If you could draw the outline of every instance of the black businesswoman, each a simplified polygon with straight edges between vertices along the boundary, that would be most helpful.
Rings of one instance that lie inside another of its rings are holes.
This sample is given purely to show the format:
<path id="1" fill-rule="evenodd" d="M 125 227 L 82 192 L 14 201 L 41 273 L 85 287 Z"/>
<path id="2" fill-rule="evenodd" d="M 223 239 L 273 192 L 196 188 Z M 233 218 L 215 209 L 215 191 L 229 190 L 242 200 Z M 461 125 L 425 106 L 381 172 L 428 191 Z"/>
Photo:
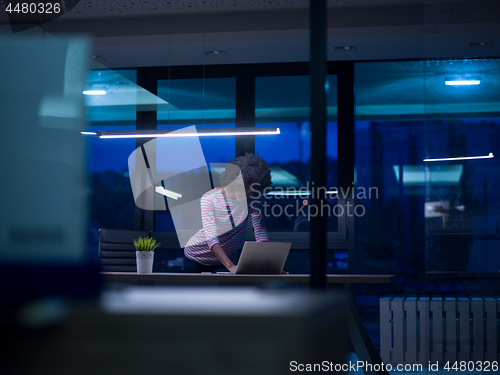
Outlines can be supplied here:
<path id="1" fill-rule="evenodd" d="M 213 189 L 204 194 L 201 199 L 201 213 L 203 226 L 187 243 L 184 250 L 184 272 L 194 273 L 207 272 L 213 272 L 224 267 L 230 272 L 234 272 L 236 268 L 235 260 L 239 246 L 244 234 L 249 216 L 251 218 L 255 236 L 257 242 L 269 241 L 260 206 L 260 200 L 252 198 L 252 193 L 261 192 L 272 184 L 270 170 L 266 162 L 257 155 L 247 154 L 230 160 L 221 176 L 221 187 Z M 243 178 L 244 189 L 233 189 L 231 183 L 238 178 Z M 228 230 L 221 230 L 221 228 L 228 228 Z"/>

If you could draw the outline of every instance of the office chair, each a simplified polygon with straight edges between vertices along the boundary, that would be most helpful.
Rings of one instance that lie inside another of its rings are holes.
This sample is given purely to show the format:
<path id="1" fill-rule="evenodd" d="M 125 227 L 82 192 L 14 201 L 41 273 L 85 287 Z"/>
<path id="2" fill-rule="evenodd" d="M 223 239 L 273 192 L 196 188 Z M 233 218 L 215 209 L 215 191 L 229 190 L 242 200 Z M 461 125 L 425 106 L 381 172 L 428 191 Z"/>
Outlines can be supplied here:
<path id="1" fill-rule="evenodd" d="M 133 240 L 139 237 L 145 237 L 150 236 L 150 230 L 130 230 L 108 229 L 101 229 L 99 231 L 99 256 L 102 271 L 115 272 L 136 272 L 136 252 L 133 244 Z"/>
<path id="2" fill-rule="evenodd" d="M 473 236 L 474 236 L 467 272 L 496 272 L 500 271 L 500 216 L 481 216 L 476 218 L 473 227 Z"/>

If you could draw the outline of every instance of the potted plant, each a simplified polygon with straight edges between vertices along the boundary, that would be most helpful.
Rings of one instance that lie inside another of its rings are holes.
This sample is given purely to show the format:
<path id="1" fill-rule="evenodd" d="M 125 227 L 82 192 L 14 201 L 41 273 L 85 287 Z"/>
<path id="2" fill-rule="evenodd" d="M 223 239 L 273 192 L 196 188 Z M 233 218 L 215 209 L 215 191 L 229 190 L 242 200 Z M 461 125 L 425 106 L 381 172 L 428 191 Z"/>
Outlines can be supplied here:
<path id="1" fill-rule="evenodd" d="M 152 273 L 154 256 L 154 251 L 161 243 L 157 243 L 155 239 L 150 237 L 140 237 L 133 240 L 134 245 L 136 249 L 137 273 Z"/>

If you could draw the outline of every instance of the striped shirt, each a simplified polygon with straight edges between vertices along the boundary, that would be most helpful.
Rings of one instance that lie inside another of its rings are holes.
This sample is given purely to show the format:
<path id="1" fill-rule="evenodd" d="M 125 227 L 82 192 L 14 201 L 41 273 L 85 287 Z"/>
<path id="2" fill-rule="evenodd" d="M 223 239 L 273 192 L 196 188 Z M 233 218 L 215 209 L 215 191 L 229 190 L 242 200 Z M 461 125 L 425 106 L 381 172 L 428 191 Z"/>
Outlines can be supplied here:
<path id="1" fill-rule="evenodd" d="M 184 253 L 186 257 L 198 263 L 205 265 L 216 265 L 221 263 L 211 249 L 216 244 L 220 244 L 227 256 L 235 263 L 235 258 L 242 239 L 246 229 L 248 218 L 250 215 L 254 230 L 256 241 L 261 242 L 269 241 L 265 225 L 261 213 L 260 204 L 260 200 L 251 200 L 239 202 L 237 200 L 225 198 L 218 189 L 213 189 L 205 193 L 201 198 L 201 214 L 203 226 L 196 234 L 192 236 L 185 246 Z"/>

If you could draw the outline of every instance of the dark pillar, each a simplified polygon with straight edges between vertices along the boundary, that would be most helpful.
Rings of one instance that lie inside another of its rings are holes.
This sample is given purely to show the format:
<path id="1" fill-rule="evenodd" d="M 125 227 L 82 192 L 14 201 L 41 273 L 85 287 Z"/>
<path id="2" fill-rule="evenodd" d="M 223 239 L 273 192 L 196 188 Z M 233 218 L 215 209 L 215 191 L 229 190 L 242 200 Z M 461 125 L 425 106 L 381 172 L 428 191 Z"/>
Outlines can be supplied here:
<path id="1" fill-rule="evenodd" d="M 326 198 L 324 189 L 317 189 L 326 187 L 326 106 L 327 102 L 326 87 L 327 70 L 326 55 L 326 27 L 327 11 L 326 0 L 310 0 L 310 50 L 311 114 L 311 188 L 313 192 L 311 196 L 311 207 L 317 207 L 318 214 L 310 219 L 310 252 L 311 274 L 310 286 L 314 289 L 326 289 L 327 243 L 326 239 L 327 229 L 327 216 L 321 214 L 321 209 Z"/>
<path id="2" fill-rule="evenodd" d="M 251 75 L 239 75 L 236 79 L 236 127 L 255 127 L 255 78 Z M 247 153 L 255 153 L 255 136 L 251 135 L 252 136 L 236 136 L 236 156 L 241 156 Z"/>
<path id="3" fill-rule="evenodd" d="M 157 127 L 157 107 L 155 103 L 143 108 L 137 107 L 136 110 L 136 130 L 155 130 Z M 153 74 L 148 74 L 149 70 L 148 68 L 137 68 L 137 85 L 145 89 L 155 95 L 157 95 L 157 81 Z M 136 206 L 135 209 L 135 229 L 145 229 L 154 230 L 154 211 L 141 209 Z M 144 144 L 151 140 L 151 138 L 136 138 L 136 148 L 140 147 Z"/>

